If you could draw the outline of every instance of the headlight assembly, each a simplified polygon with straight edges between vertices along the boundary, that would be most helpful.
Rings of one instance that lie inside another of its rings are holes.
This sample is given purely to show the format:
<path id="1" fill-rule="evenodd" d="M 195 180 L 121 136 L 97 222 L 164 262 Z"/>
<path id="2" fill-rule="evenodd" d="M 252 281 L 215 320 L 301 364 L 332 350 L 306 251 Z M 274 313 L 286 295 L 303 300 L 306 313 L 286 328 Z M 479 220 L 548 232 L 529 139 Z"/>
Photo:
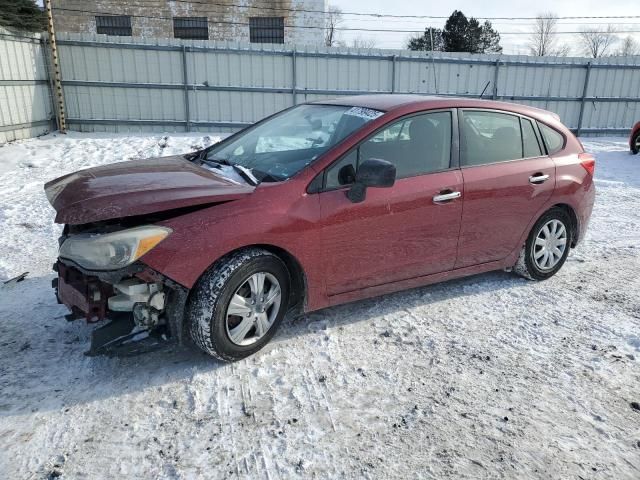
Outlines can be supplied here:
<path id="1" fill-rule="evenodd" d="M 150 225 L 133 228 L 112 233 L 100 234 L 79 234 L 71 236 L 64 241 L 59 251 L 59 257 L 73 261 L 87 270 L 115 270 L 129 265 L 156 246 L 172 232 L 170 228 Z"/>

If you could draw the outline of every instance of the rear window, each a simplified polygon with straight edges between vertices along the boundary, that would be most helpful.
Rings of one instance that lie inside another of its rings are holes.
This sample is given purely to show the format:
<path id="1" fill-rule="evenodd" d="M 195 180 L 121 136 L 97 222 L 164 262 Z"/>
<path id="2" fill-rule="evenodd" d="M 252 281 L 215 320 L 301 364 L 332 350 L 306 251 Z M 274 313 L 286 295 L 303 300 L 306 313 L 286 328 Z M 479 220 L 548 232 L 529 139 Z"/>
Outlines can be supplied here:
<path id="1" fill-rule="evenodd" d="M 538 123 L 548 151 L 548 154 L 553 154 L 563 149 L 564 145 L 564 136 L 555 130 L 542 123 Z"/>

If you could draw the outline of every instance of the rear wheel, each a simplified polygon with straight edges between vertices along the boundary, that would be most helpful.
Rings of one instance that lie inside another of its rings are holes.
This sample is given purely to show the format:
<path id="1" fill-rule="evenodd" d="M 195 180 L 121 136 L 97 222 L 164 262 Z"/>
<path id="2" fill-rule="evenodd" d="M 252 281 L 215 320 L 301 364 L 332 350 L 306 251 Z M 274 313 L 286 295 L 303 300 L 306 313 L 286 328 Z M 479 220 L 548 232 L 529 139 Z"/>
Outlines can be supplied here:
<path id="1" fill-rule="evenodd" d="M 552 276 L 560 270 L 568 255 L 573 237 L 572 222 L 567 212 L 559 208 L 554 208 L 545 213 L 535 224 L 521 252 L 514 270 L 517 274 L 532 280 L 543 280 Z"/>
<path id="2" fill-rule="evenodd" d="M 194 289 L 188 304 L 187 313 L 191 337 L 194 343 L 207 353 L 222 360 L 229 361 L 239 360 L 258 351 L 272 338 L 287 310 L 290 287 L 289 273 L 284 263 L 276 256 L 265 250 L 259 249 L 248 249 L 231 254 L 220 261 L 201 278 Z"/>
<path id="3" fill-rule="evenodd" d="M 638 131 L 632 139 L 631 144 L 631 150 L 633 154 L 638 154 L 640 151 L 640 131 Z"/>

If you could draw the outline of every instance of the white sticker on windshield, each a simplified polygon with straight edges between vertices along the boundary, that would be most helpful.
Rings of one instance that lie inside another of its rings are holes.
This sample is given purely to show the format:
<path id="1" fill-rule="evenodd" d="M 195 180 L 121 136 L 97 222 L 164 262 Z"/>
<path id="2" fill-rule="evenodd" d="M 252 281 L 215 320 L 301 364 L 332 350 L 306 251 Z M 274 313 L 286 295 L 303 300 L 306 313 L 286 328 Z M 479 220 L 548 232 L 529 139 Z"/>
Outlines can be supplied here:
<path id="1" fill-rule="evenodd" d="M 353 107 L 345 112 L 345 115 L 349 115 L 358 117 L 363 118 L 368 120 L 372 120 L 381 116 L 384 112 L 379 111 L 363 107 Z"/>

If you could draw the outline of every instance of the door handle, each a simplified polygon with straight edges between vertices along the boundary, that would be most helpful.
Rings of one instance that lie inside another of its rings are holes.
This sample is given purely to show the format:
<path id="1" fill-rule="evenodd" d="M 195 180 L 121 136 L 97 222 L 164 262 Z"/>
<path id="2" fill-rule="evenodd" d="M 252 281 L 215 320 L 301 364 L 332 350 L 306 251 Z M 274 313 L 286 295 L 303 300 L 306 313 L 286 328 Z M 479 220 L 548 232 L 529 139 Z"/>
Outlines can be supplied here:
<path id="1" fill-rule="evenodd" d="M 439 203 L 449 201 L 461 197 L 461 192 L 457 191 L 452 191 L 454 192 L 441 193 L 437 195 L 436 194 L 433 198 L 434 203 Z"/>
<path id="2" fill-rule="evenodd" d="M 543 183 L 549 178 L 549 174 L 544 174 L 538 173 L 531 176 L 529 178 L 529 182 L 533 184 L 539 184 Z"/>

